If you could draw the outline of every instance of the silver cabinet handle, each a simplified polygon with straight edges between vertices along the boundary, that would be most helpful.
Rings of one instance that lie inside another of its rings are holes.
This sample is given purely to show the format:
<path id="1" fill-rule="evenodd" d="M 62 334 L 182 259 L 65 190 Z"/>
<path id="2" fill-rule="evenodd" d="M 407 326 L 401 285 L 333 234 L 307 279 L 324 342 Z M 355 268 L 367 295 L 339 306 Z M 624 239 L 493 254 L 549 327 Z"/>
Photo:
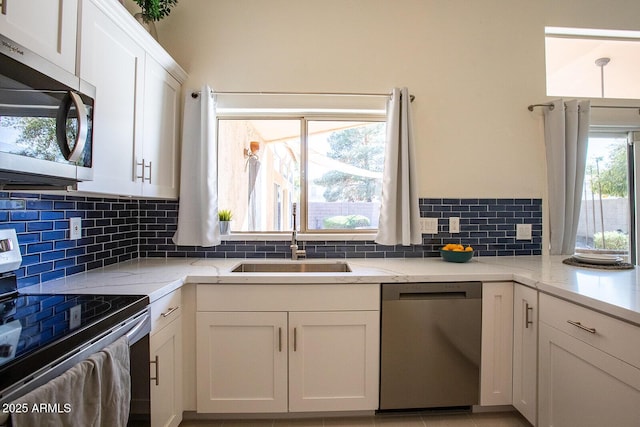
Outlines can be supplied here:
<path id="1" fill-rule="evenodd" d="M 173 313 L 180 308 L 180 306 L 177 306 L 173 307 L 169 307 L 169 308 L 165 313 L 161 313 L 161 316 L 166 318 L 167 317 L 171 315 Z"/>
<path id="2" fill-rule="evenodd" d="M 533 324 L 533 323 L 532 319 L 531 321 L 529 315 L 530 311 L 532 314 L 533 310 L 533 306 L 529 306 L 528 302 L 525 302 L 526 309 L 525 310 L 525 328 L 529 328 L 530 327 L 528 326 Z"/>
<path id="3" fill-rule="evenodd" d="M 57 142 L 65 159 L 74 164 L 81 156 L 86 142 L 88 131 L 88 126 L 87 111 L 81 97 L 74 92 L 69 91 L 65 96 L 58 110 L 56 124 L 56 136 Z M 78 128 L 73 151 L 70 147 L 66 132 L 67 128 L 66 124 L 67 116 L 72 104 L 75 106 L 78 117 Z"/>
<path id="4" fill-rule="evenodd" d="M 282 329 L 280 326 L 278 329 L 278 351 L 281 352 L 282 352 Z"/>
<path id="5" fill-rule="evenodd" d="M 153 162 L 149 161 L 149 164 L 142 167 L 144 168 L 142 169 L 147 168 L 149 169 L 148 177 L 147 178 L 143 178 L 143 182 L 145 179 L 150 183 L 151 183 L 152 169 L 152 163 Z M 144 173 L 143 171 L 143 175 L 144 177 Z M 144 159 L 143 162 L 144 164 Z"/>
<path id="6" fill-rule="evenodd" d="M 158 386 L 159 384 L 159 356 L 156 355 L 155 358 L 156 359 L 149 362 L 155 365 L 155 377 L 151 377 L 150 380 L 155 381 L 155 385 Z"/>
<path id="7" fill-rule="evenodd" d="M 293 338 L 293 350 L 294 352 L 297 351 L 297 328 L 294 328 L 293 333 L 294 331 Z"/>
<path id="8" fill-rule="evenodd" d="M 579 322 L 575 321 L 567 320 L 567 324 L 568 323 L 579 328 L 592 334 L 596 334 L 596 329 L 594 328 L 590 328 L 583 325 Z"/>

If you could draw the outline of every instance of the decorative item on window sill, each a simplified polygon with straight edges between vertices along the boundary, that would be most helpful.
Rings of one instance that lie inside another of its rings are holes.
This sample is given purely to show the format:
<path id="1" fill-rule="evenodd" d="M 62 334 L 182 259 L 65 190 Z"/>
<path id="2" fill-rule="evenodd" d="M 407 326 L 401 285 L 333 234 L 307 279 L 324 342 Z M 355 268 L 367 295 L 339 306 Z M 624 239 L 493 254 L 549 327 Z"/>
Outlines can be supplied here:
<path id="1" fill-rule="evenodd" d="M 220 230 L 220 235 L 230 235 L 230 223 L 233 216 L 231 210 L 219 210 L 218 215 Z"/>

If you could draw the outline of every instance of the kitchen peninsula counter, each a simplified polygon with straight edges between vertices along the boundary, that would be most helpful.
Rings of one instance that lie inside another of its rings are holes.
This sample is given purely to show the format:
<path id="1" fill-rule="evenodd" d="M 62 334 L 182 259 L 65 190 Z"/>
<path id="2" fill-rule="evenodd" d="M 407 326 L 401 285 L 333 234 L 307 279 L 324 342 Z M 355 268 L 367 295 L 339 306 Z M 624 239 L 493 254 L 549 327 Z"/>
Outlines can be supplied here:
<path id="1" fill-rule="evenodd" d="M 362 283 L 426 282 L 475 280 L 484 282 L 503 281 L 515 281 L 544 292 L 636 324 L 640 326 L 640 280 L 638 269 L 615 271 L 567 266 L 561 262 L 567 256 L 522 256 L 518 257 L 477 257 L 466 263 L 448 263 L 439 258 L 413 259 L 311 259 L 293 262 L 347 262 L 353 271 L 345 273 L 235 273 L 230 271 L 240 262 L 292 262 L 288 260 L 169 258 L 144 258 L 124 262 L 32 286 L 21 288 L 22 293 L 90 293 L 113 294 L 146 294 L 152 302 L 188 283 L 213 284 L 221 283 L 248 284 L 267 284 L 272 283 L 296 285 L 329 283 L 353 286 Z"/>

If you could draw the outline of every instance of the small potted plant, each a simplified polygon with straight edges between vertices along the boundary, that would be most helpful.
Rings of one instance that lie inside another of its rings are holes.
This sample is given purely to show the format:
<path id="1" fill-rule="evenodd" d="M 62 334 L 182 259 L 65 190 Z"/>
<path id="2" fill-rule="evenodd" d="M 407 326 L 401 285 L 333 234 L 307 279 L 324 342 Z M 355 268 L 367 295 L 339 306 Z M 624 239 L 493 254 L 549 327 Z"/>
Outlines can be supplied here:
<path id="1" fill-rule="evenodd" d="M 141 12 L 134 15 L 135 19 L 157 40 L 157 34 L 155 28 L 154 21 L 158 21 L 166 17 L 170 14 L 171 8 L 176 5 L 178 0 L 135 0 L 135 1 L 141 9 Z"/>
<path id="2" fill-rule="evenodd" d="M 221 235 L 226 235 L 230 234 L 230 222 L 233 216 L 231 210 L 224 209 L 218 211 L 218 215 L 220 230 Z"/>

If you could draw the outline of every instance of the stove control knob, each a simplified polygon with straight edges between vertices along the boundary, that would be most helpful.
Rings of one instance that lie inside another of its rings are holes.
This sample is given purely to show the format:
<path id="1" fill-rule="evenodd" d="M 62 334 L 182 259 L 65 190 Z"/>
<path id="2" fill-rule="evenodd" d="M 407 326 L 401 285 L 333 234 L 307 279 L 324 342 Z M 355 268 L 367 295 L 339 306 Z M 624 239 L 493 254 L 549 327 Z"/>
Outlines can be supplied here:
<path id="1" fill-rule="evenodd" d="M 13 241 L 10 239 L 3 239 L 1 240 L 0 241 L 0 253 L 10 251 L 14 249 Z"/>
<path id="2" fill-rule="evenodd" d="M 1 344 L 0 347 L 0 357 L 1 357 L 5 358 L 10 356 L 12 354 L 13 346 L 9 344 Z"/>

